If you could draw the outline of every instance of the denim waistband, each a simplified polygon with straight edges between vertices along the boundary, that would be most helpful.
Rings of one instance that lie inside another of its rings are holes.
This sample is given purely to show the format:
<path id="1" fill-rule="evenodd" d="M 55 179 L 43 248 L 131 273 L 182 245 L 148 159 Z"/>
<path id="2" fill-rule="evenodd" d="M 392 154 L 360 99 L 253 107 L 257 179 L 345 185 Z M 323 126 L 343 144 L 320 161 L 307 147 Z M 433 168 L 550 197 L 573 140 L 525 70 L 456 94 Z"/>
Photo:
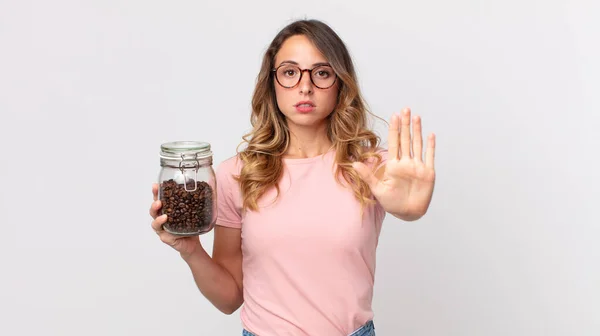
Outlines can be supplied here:
<path id="1" fill-rule="evenodd" d="M 374 321 L 370 320 L 358 329 L 351 333 L 349 336 L 375 336 L 375 332 Z M 254 334 L 245 329 L 244 328 L 242 335 L 243 336 L 258 336 Z"/>
<path id="2" fill-rule="evenodd" d="M 375 336 L 375 332 L 374 321 L 370 320 L 358 329 L 348 336 Z"/>

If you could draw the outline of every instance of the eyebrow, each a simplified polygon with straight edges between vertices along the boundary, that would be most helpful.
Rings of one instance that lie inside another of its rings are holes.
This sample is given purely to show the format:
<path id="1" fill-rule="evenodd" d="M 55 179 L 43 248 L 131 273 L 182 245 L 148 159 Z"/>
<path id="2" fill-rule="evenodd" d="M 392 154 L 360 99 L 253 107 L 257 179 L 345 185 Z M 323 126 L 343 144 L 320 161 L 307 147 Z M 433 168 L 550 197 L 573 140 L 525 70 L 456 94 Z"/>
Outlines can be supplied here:
<path id="1" fill-rule="evenodd" d="M 313 64 L 312 67 L 321 66 L 331 66 L 330 63 L 326 62 L 318 62 Z M 285 64 L 286 63 L 291 64 L 298 65 L 300 64 L 292 60 L 283 60 L 279 65 Z"/>

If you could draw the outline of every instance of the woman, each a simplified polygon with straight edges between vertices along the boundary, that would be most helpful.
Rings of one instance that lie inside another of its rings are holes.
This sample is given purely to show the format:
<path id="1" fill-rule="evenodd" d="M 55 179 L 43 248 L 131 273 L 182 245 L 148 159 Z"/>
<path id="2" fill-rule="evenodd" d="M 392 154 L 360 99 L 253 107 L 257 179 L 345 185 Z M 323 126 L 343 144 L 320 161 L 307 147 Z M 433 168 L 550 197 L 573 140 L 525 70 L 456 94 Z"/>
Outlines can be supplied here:
<path id="1" fill-rule="evenodd" d="M 412 118 L 412 141 L 410 109 L 390 118 L 388 150 L 379 149 L 379 138 L 367 128 L 367 112 L 360 94 L 352 61 L 343 42 L 329 26 L 317 20 L 301 20 L 288 25 L 274 39 L 265 54 L 252 101 L 252 131 L 244 137 L 247 147 L 217 167 L 218 218 L 214 231 L 212 259 L 202 247 L 198 237 L 176 237 L 162 230 L 167 215 L 156 217 L 161 205 L 157 198 L 157 184 L 153 186 L 154 202 L 151 206 L 152 226 L 163 242 L 173 247 L 188 264 L 200 292 L 223 313 L 231 314 L 244 304 L 241 313 L 244 335 L 374 335 L 373 313 L 371 307 L 374 280 L 376 248 L 382 222 L 386 212 L 405 221 L 417 220 L 428 210 L 434 187 L 434 135 L 430 135 L 425 156 L 423 152 L 420 117 Z"/>

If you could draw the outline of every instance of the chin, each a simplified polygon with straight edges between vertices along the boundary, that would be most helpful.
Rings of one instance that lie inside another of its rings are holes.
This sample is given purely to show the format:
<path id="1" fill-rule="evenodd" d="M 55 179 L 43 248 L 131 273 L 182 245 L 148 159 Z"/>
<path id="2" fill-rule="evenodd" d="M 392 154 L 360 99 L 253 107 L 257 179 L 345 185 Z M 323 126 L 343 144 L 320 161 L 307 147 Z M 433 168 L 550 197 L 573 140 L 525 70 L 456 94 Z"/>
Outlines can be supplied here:
<path id="1" fill-rule="evenodd" d="M 295 113 L 292 115 L 286 115 L 286 119 L 288 120 L 288 123 L 292 123 L 299 126 L 317 126 L 321 124 L 326 122 L 327 118 L 327 115 L 322 115 L 315 113 L 309 113 L 303 114 Z"/>

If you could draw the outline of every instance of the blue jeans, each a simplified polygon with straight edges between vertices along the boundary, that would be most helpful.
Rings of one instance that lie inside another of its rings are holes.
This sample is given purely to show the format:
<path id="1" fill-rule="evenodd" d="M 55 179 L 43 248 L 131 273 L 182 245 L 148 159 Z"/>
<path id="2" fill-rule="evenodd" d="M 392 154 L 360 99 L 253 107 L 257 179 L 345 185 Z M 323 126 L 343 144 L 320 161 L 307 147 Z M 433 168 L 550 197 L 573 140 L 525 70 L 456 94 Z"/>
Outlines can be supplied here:
<path id="1" fill-rule="evenodd" d="M 355 331 L 351 334 L 348 336 L 375 336 L 375 329 L 373 321 L 368 321 L 368 322 Z M 258 336 L 244 329 L 242 335 L 243 336 Z"/>

